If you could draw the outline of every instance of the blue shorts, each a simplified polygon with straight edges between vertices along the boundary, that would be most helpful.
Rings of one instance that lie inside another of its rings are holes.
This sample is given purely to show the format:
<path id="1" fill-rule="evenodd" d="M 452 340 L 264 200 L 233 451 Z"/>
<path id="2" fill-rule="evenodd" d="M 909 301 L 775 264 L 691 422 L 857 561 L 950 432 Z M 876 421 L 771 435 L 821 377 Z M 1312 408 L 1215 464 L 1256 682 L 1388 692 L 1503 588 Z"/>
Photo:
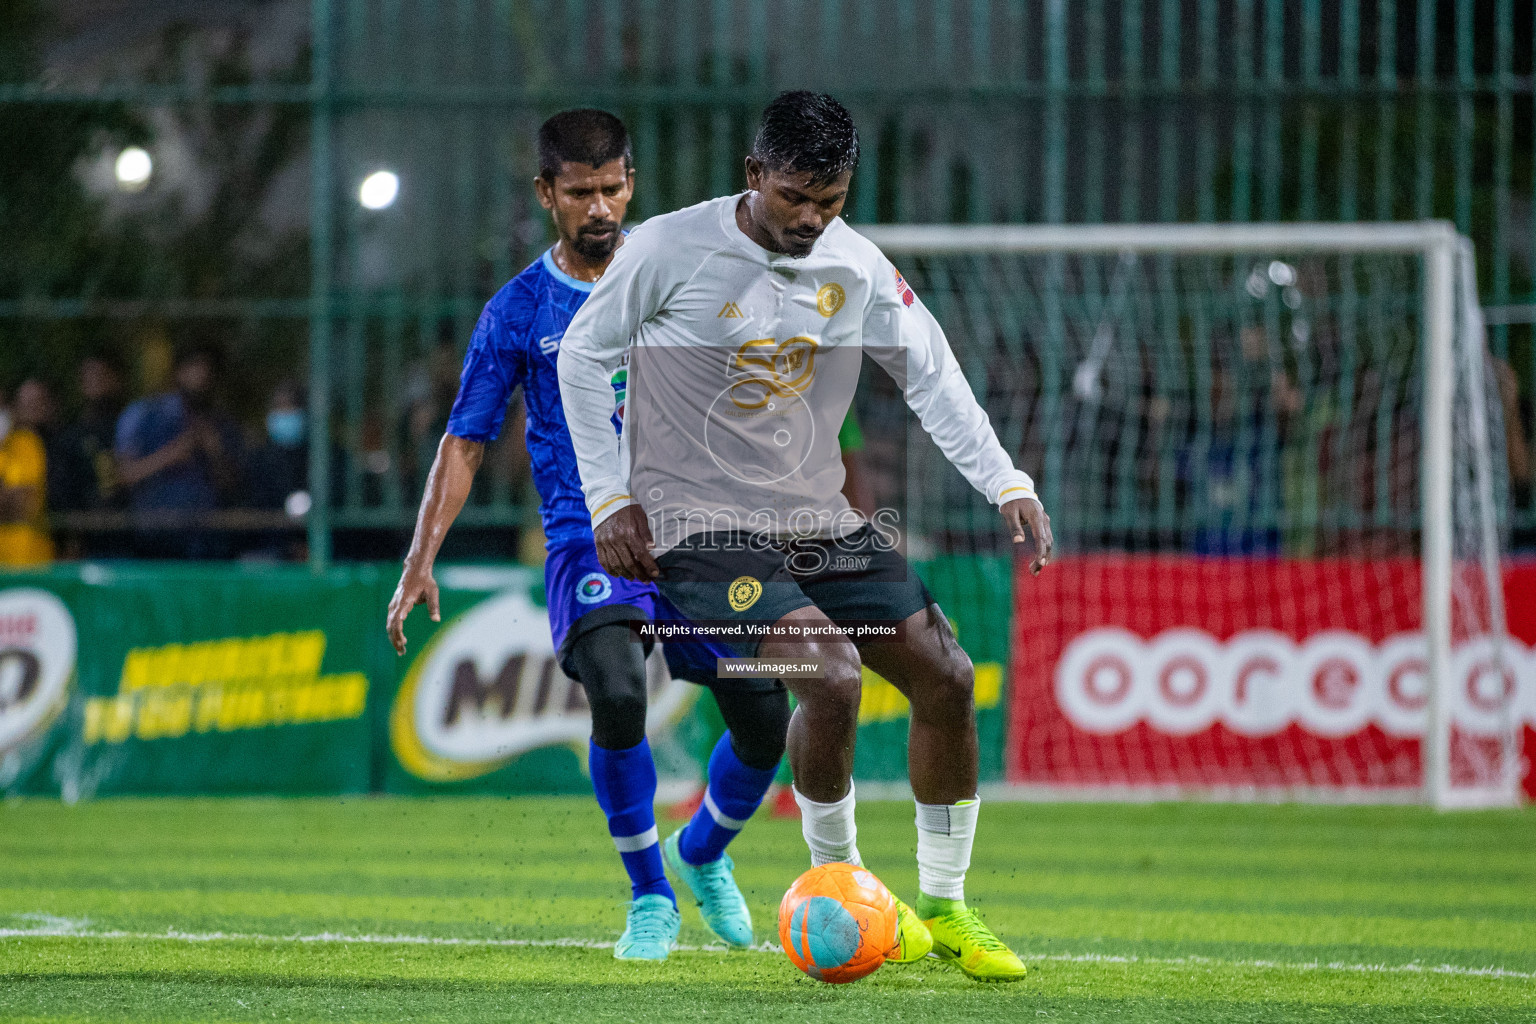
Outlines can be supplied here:
<path id="1" fill-rule="evenodd" d="M 652 584 L 633 581 L 606 573 L 598 559 L 594 542 L 586 537 L 549 548 L 545 564 L 546 598 L 552 638 L 559 665 L 566 674 L 575 677 L 567 662 L 571 644 L 585 632 L 611 623 L 684 621 L 684 617 Z M 711 687 L 718 685 L 716 658 L 738 656 L 728 646 L 701 641 L 664 643 L 663 649 L 672 676 Z M 780 685 L 776 680 L 728 680 L 730 688 L 758 688 L 758 684 Z"/>

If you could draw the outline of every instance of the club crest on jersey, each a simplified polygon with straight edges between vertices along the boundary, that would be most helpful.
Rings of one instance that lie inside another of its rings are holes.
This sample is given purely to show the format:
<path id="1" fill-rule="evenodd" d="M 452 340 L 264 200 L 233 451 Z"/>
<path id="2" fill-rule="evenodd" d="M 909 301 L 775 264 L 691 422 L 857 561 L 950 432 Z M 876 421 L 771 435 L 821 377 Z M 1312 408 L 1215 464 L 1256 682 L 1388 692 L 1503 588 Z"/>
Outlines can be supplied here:
<path id="1" fill-rule="evenodd" d="M 836 283 L 828 283 L 820 288 L 816 294 L 817 311 L 824 317 L 830 318 L 842 307 L 846 299 L 846 295 L 842 286 Z"/>
<path id="2" fill-rule="evenodd" d="M 895 270 L 895 279 L 898 292 L 905 306 L 910 307 L 916 299 L 915 293 L 907 283 L 899 270 Z"/>
<path id="3" fill-rule="evenodd" d="M 760 598 L 762 591 L 762 584 L 756 579 L 750 576 L 742 576 L 733 581 L 729 586 L 727 595 L 730 606 L 735 612 L 742 612 L 750 608 Z"/>
<path id="4" fill-rule="evenodd" d="M 585 604 L 593 604 L 603 601 L 612 594 L 612 583 L 608 576 L 599 572 L 591 572 L 582 577 L 576 588 L 576 598 L 578 602 Z"/>

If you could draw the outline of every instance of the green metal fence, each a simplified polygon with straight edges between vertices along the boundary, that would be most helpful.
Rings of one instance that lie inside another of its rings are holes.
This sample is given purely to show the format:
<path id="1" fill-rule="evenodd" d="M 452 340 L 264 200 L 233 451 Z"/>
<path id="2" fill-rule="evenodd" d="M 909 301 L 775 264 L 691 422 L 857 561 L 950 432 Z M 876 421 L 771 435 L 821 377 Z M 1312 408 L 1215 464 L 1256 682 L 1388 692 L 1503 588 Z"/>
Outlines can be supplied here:
<path id="1" fill-rule="evenodd" d="M 548 228 L 531 192 L 534 129 L 544 115 L 572 103 L 603 105 L 623 115 L 634 134 L 639 181 L 634 213 L 640 218 L 735 189 L 756 111 L 779 89 L 802 86 L 832 90 L 856 112 L 865 147 L 848 214 L 853 221 L 1089 222 L 1451 219 L 1477 242 L 1481 299 L 1491 311 L 1491 347 L 1517 370 L 1527 430 L 1532 413 L 1536 134 L 1533 130 L 1533 3 L 1525 0 L 532 0 L 311 0 L 308 83 L 260 79 L 235 85 L 74 80 L 0 85 L 0 104 L 126 103 L 129 107 L 300 107 L 308 113 L 309 296 L 242 293 L 105 306 L 73 295 L 0 296 L 0 318 L 200 315 L 307 327 L 313 413 L 335 432 L 314 431 L 311 554 L 324 564 L 333 527 L 408 525 L 452 389 L 456 361 L 484 299 L 547 244 Z M 514 441 L 491 455 L 465 517 L 486 525 L 522 523 L 530 495 Z M 366 212 L 356 201 L 360 178 L 381 166 L 401 175 L 400 200 L 386 211 Z M 1530 487 L 1517 480 L 1516 529 L 1536 530 Z"/>

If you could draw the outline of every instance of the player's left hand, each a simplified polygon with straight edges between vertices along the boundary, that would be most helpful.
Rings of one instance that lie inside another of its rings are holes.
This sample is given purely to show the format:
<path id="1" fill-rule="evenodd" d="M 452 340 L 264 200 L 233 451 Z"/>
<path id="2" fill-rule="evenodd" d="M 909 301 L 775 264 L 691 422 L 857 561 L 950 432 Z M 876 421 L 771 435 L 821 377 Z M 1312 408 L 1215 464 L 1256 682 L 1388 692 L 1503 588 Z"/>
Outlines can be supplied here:
<path id="1" fill-rule="evenodd" d="M 389 606 L 387 621 L 387 632 L 397 655 L 405 655 L 407 639 L 404 634 L 404 623 L 411 610 L 421 604 L 427 604 L 431 621 L 441 622 L 439 591 L 430 566 L 417 567 L 407 563 Z"/>
<path id="2" fill-rule="evenodd" d="M 1007 502 L 999 509 L 1016 545 L 1027 543 L 1025 526 L 1035 539 L 1035 556 L 1030 565 L 1030 573 L 1037 576 L 1052 561 L 1054 544 L 1049 517 L 1038 498 L 1022 498 Z"/>

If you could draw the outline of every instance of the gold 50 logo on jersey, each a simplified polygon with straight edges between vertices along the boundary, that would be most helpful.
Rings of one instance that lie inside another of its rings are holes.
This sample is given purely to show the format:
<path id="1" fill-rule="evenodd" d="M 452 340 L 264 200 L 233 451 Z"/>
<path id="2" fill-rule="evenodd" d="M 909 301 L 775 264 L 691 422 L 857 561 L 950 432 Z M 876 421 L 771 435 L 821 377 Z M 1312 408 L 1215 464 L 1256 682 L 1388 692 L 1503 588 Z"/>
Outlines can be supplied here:
<path id="1" fill-rule="evenodd" d="M 780 342 L 772 338 L 747 340 L 731 358 L 729 372 L 736 380 L 728 387 L 732 403 L 742 410 L 754 410 L 769 407 L 773 397 L 800 397 L 814 379 L 817 341 L 807 336 L 796 336 Z"/>

